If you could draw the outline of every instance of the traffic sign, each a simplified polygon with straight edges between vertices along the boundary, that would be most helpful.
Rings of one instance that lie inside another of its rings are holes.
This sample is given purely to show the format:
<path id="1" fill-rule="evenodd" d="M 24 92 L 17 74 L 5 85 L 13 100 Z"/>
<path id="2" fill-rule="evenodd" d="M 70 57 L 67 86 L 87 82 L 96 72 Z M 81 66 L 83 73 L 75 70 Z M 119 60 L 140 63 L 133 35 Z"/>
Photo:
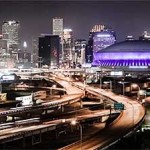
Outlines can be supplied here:
<path id="1" fill-rule="evenodd" d="M 116 102 L 118 103 L 114 103 L 114 109 L 117 110 L 124 110 L 124 104 L 120 103 Z"/>

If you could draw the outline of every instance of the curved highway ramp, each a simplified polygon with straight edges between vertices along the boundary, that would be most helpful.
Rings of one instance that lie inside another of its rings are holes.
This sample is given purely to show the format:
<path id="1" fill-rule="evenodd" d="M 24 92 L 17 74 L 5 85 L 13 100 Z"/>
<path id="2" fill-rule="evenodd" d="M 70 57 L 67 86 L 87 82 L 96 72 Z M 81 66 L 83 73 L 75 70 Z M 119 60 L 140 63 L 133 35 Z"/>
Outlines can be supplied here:
<path id="1" fill-rule="evenodd" d="M 93 93 L 97 96 L 103 95 L 112 100 L 116 102 L 123 103 L 125 106 L 125 108 L 116 120 L 108 126 L 101 131 L 98 132 L 92 136 L 88 138 L 83 140 L 81 145 L 81 141 L 76 142 L 65 147 L 61 148 L 61 150 L 79 150 L 77 149 L 87 150 L 104 149 L 115 143 L 123 137 L 124 137 L 136 130 L 139 125 L 141 125 L 145 115 L 145 110 L 143 106 L 139 103 L 126 97 L 114 94 L 115 93 L 110 92 L 100 89 L 92 87 L 86 86 L 86 90 L 89 92 Z M 79 82 L 80 86 L 84 86 L 80 83 Z M 78 84 L 76 83 L 75 83 L 73 84 Z"/>

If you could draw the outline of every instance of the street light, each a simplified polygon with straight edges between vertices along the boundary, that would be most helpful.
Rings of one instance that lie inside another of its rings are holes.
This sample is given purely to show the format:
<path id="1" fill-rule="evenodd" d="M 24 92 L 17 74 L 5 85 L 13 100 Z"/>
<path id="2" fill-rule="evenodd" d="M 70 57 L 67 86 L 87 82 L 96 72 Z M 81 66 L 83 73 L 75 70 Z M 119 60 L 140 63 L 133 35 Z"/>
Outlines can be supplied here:
<path id="1" fill-rule="evenodd" d="M 110 89 L 112 92 L 112 81 L 111 80 L 109 81 L 104 81 L 105 84 L 110 84 Z"/>
<path id="2" fill-rule="evenodd" d="M 102 87 L 102 68 L 101 66 L 101 70 L 99 75 L 100 85 L 100 90 Z"/>
<path id="3" fill-rule="evenodd" d="M 54 86 L 53 84 L 51 88 L 50 89 L 50 95 L 54 94 L 53 93 L 53 89 L 54 89 L 58 86 L 54 84 Z"/>
<path id="4" fill-rule="evenodd" d="M 138 100 L 140 95 L 145 95 L 144 99 L 145 97 L 146 99 L 146 94 L 144 90 L 141 90 L 140 86 L 139 85 L 134 83 L 134 84 L 131 85 L 131 88 L 134 89 L 138 88 L 137 95 Z"/>
<path id="5" fill-rule="evenodd" d="M 131 91 L 133 89 L 137 89 L 138 88 L 137 94 L 137 98 L 139 98 L 139 94 L 138 94 L 141 89 L 140 88 L 138 84 L 134 83 L 132 84 L 131 85 Z"/>
<path id="6" fill-rule="evenodd" d="M 117 82 L 123 85 L 123 96 L 125 93 L 125 84 L 129 82 L 119 81 L 121 82 Z"/>
<path id="7" fill-rule="evenodd" d="M 86 86 L 86 70 L 85 73 L 83 74 L 84 86 L 84 90 Z"/>
<path id="8" fill-rule="evenodd" d="M 38 66 L 40 69 L 42 64 L 43 60 L 42 62 L 42 57 L 38 57 L 38 64 L 39 62 Z"/>
<path id="9" fill-rule="evenodd" d="M 42 57 L 38 57 L 38 68 L 40 68 L 40 75 L 41 77 L 41 72 L 42 64 L 43 60 L 42 62 Z"/>
<path id="10" fill-rule="evenodd" d="M 137 93 L 139 93 L 139 95 L 144 95 L 144 99 L 141 100 L 142 104 L 145 103 L 146 95 L 146 94 L 145 90 L 141 90 Z"/>
<path id="11" fill-rule="evenodd" d="M 27 47 L 27 43 L 28 42 L 24 41 L 23 46 L 26 50 Z"/>
<path id="12" fill-rule="evenodd" d="M 140 88 L 138 84 L 134 83 L 130 86 L 135 89 L 138 88 L 140 92 Z"/>
<path id="13" fill-rule="evenodd" d="M 0 93 L 2 93 L 2 80 L 0 80 Z"/>
<path id="14" fill-rule="evenodd" d="M 82 125 L 75 120 L 72 120 L 71 123 L 71 125 L 77 125 L 78 123 L 80 130 L 80 149 L 82 150 L 82 142 L 83 138 L 81 137 L 83 137 L 82 133 L 83 135 L 82 131 L 83 133 L 82 129 Z"/>
<path id="15" fill-rule="evenodd" d="M 100 77 L 100 90 L 102 87 L 102 77 Z"/>

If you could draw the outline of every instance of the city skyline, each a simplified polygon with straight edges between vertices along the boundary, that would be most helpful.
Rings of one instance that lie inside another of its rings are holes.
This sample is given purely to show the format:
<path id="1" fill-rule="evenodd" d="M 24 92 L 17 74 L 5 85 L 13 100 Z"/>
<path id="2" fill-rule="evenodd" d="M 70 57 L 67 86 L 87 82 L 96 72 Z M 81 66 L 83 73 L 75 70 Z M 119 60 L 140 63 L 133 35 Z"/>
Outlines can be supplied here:
<path id="1" fill-rule="evenodd" d="M 52 18 L 56 17 L 60 17 L 64 19 L 64 28 L 69 28 L 73 29 L 74 34 L 74 38 L 79 39 L 88 39 L 89 32 L 95 24 L 103 24 L 108 26 L 115 30 L 116 34 L 117 41 L 121 41 L 125 39 L 127 35 L 133 35 L 136 39 L 146 30 L 150 33 L 150 28 L 149 26 L 150 22 L 147 14 L 150 14 L 149 6 L 150 8 L 150 2 L 146 1 L 142 2 L 143 1 L 131 1 L 133 2 L 125 1 L 68 1 L 19 1 L 0 1 L 0 24 L 2 25 L 3 21 L 13 20 L 20 21 L 21 26 L 20 31 L 21 35 L 21 39 L 30 43 L 32 37 L 39 37 L 43 33 L 47 33 L 52 34 Z"/>

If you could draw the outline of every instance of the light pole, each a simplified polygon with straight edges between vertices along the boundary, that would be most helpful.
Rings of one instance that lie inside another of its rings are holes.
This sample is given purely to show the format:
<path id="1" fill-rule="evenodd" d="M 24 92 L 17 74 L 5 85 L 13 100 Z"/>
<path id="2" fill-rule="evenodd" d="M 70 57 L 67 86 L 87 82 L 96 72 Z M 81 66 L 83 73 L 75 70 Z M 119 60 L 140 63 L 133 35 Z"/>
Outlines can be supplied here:
<path id="1" fill-rule="evenodd" d="M 54 94 L 53 93 L 53 89 L 54 89 L 58 86 L 54 84 L 54 86 L 53 84 L 51 88 L 50 89 L 50 95 Z"/>
<path id="2" fill-rule="evenodd" d="M 82 125 L 75 120 L 72 120 L 71 123 L 71 125 L 77 125 L 77 123 L 80 129 L 80 149 L 82 150 L 82 146 L 83 136 L 83 130 L 82 132 L 83 128 L 82 130 Z"/>
<path id="3" fill-rule="evenodd" d="M 39 61 L 38 59 L 38 64 L 39 62 L 38 66 L 40 69 L 40 77 L 41 75 L 41 67 L 42 61 L 42 57 L 38 57 Z"/>
<path id="4" fill-rule="evenodd" d="M 102 77 L 100 77 L 100 90 L 102 87 Z"/>
<path id="5" fill-rule="evenodd" d="M 62 61 L 62 65 L 63 65 L 64 59 L 64 39 L 61 39 L 62 52 L 62 59 L 61 57 Z"/>
<path id="6" fill-rule="evenodd" d="M 72 59 L 72 49 L 71 42 L 71 38 L 67 39 L 69 40 L 69 66 L 71 69 Z"/>
<path id="7" fill-rule="evenodd" d="M 0 93 L 2 93 L 2 83 L 0 79 Z"/>
<path id="8" fill-rule="evenodd" d="M 112 81 L 110 79 L 110 89 L 112 92 Z"/>
<path id="9" fill-rule="evenodd" d="M 105 84 L 110 84 L 110 89 L 112 92 L 112 81 L 111 80 L 109 81 L 104 81 Z"/>
<path id="10" fill-rule="evenodd" d="M 125 84 L 129 82 L 119 81 L 121 82 L 117 82 L 123 85 L 123 96 L 125 93 Z"/>
<path id="11" fill-rule="evenodd" d="M 146 92 L 144 90 L 140 90 L 138 93 L 139 97 L 140 95 L 144 95 L 144 99 L 141 100 L 142 104 L 145 103 L 146 96 Z"/>
<path id="12" fill-rule="evenodd" d="M 100 90 L 102 87 L 102 64 L 100 62 L 100 72 L 99 76 L 100 82 Z"/>
<path id="13" fill-rule="evenodd" d="M 134 83 L 134 84 L 131 85 L 131 88 L 134 89 L 138 88 L 137 95 L 138 100 L 140 97 L 140 95 L 145 95 L 145 99 L 146 98 L 146 94 L 143 89 L 142 91 L 139 85 Z"/>
<path id="14" fill-rule="evenodd" d="M 102 87 L 102 68 L 101 66 L 100 75 L 99 73 L 100 85 L 100 90 Z"/>
<path id="15" fill-rule="evenodd" d="M 138 84 L 134 83 L 130 86 L 133 88 L 138 88 L 139 92 L 141 90 Z"/>
<path id="16" fill-rule="evenodd" d="M 23 44 L 24 50 L 25 52 L 27 48 L 27 42 L 25 40 Z"/>
<path id="17" fill-rule="evenodd" d="M 86 95 L 86 91 L 85 93 L 86 89 L 86 71 L 83 75 L 83 83 L 84 93 L 84 97 Z"/>
<path id="18" fill-rule="evenodd" d="M 84 89 L 86 85 L 86 67 L 84 70 L 83 76 L 84 84 Z"/>

